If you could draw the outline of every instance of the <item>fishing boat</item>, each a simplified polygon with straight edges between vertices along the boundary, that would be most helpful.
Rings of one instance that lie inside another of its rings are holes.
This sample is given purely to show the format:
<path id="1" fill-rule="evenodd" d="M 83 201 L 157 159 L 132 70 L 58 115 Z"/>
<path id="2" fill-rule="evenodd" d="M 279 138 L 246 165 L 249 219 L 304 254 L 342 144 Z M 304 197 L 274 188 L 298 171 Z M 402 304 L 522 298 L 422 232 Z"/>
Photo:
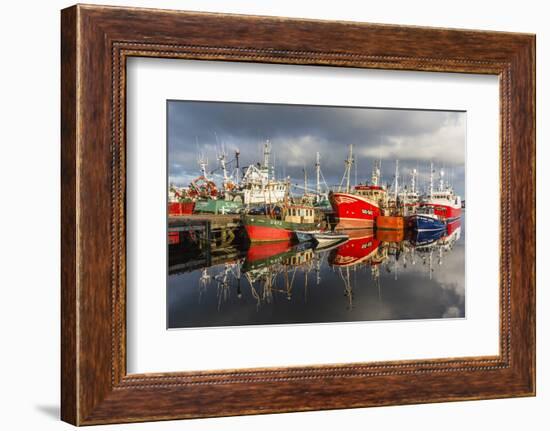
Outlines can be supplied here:
<path id="1" fill-rule="evenodd" d="M 316 209 L 322 212 L 328 212 L 333 211 L 328 197 L 329 193 L 329 188 L 325 181 L 324 176 L 321 170 L 320 153 L 316 152 L 315 172 L 316 176 L 315 189 L 311 189 L 308 187 L 307 170 L 304 165 L 304 186 L 302 187 L 295 185 L 293 186 L 299 189 L 303 189 L 302 203 L 312 204 Z"/>
<path id="2" fill-rule="evenodd" d="M 380 179 L 380 163 L 376 162 L 372 171 L 371 183 L 367 185 L 359 184 L 352 188 L 350 186 L 350 180 L 351 168 L 354 163 L 353 154 L 353 146 L 350 144 L 349 155 L 345 162 L 345 171 L 341 181 L 339 191 L 330 193 L 329 198 L 337 224 L 338 229 L 349 229 L 358 228 L 362 229 L 374 227 L 376 219 L 381 213 L 381 208 L 387 200 L 387 193 L 385 189 L 379 185 Z M 345 191 L 341 191 L 345 179 L 346 184 Z"/>
<path id="3" fill-rule="evenodd" d="M 408 227 L 417 231 L 444 231 L 446 228 L 446 222 L 441 216 L 436 214 L 434 207 L 430 206 L 420 206 L 417 211 L 417 213 L 407 218 Z"/>
<path id="4" fill-rule="evenodd" d="M 418 172 L 416 168 L 413 168 L 410 173 L 410 184 L 405 186 L 399 194 L 400 206 L 401 204 L 403 215 L 405 218 L 414 214 L 415 214 L 418 207 L 420 203 L 420 195 L 417 188 L 417 182 Z"/>
<path id="5" fill-rule="evenodd" d="M 382 187 L 375 185 L 358 185 L 350 192 L 332 192 L 329 196 L 329 198 L 334 214 L 339 229 L 359 228 L 361 229 L 374 227 L 376 218 L 381 214 L 381 206 L 380 201 L 385 196 L 386 192 Z"/>
<path id="6" fill-rule="evenodd" d="M 241 200 L 231 198 L 227 192 L 230 187 L 230 180 L 225 171 L 224 156 L 219 160 L 222 162 L 223 174 L 223 182 L 224 188 L 220 191 L 214 181 L 209 175 L 207 171 L 208 161 L 201 156 L 198 161 L 200 168 L 201 174 L 192 180 L 185 192 L 184 196 L 180 190 L 172 187 L 169 192 L 178 199 L 178 202 L 171 202 L 169 206 L 169 215 L 186 215 L 194 213 L 221 214 L 235 214 L 241 212 L 243 205 Z"/>
<path id="7" fill-rule="evenodd" d="M 436 215 L 447 221 L 453 221 L 460 218 L 462 210 L 462 202 L 460 196 L 454 194 L 452 187 L 447 183 L 444 182 L 444 171 L 440 170 L 439 186 L 437 190 L 434 190 L 433 183 L 433 176 L 434 172 L 432 163 L 430 170 L 430 183 L 428 195 L 421 201 L 420 206 L 428 206 L 433 207 L 435 216 Z"/>
<path id="8" fill-rule="evenodd" d="M 177 187 L 175 185 L 171 184 L 169 188 L 168 201 L 168 212 L 169 216 L 179 216 L 192 214 L 194 209 L 195 204 L 194 200 L 190 199 L 187 195 L 187 191 L 183 188 Z"/>
<path id="9" fill-rule="evenodd" d="M 329 198 L 334 214 L 337 223 L 338 229 L 361 228 L 370 228 L 374 227 L 376 218 L 381 214 L 381 208 L 388 197 L 385 189 L 379 185 L 380 175 L 380 168 L 379 163 L 375 163 L 371 179 L 371 184 L 365 185 L 359 184 L 351 188 L 350 183 L 351 168 L 354 162 L 352 151 L 352 146 L 350 145 L 349 155 L 345 162 L 345 172 L 338 191 L 333 191 L 329 193 Z M 343 188 L 344 179 L 346 184 L 345 188 Z"/>
<path id="10" fill-rule="evenodd" d="M 292 241 L 296 240 L 296 232 L 305 232 L 319 230 L 320 226 L 316 219 L 316 209 L 312 206 L 287 204 L 282 206 L 279 215 L 247 215 L 243 216 L 243 225 L 251 242 L 286 241 Z"/>
<path id="11" fill-rule="evenodd" d="M 270 162 L 271 148 L 270 141 L 265 141 L 263 151 L 263 163 L 259 163 L 248 166 L 242 180 L 238 186 L 238 192 L 245 206 L 261 204 L 266 205 L 270 205 L 280 203 L 284 200 L 288 186 L 287 181 L 275 179 L 275 170 L 273 166 Z"/>

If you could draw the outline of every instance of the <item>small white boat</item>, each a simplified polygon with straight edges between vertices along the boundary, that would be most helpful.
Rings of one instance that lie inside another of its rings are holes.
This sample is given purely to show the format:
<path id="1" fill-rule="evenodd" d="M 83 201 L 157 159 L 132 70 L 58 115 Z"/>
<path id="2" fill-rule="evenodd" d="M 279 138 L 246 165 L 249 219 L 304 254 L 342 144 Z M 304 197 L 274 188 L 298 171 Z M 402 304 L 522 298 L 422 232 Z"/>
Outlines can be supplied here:
<path id="1" fill-rule="evenodd" d="M 315 248 L 318 251 L 327 250 L 332 248 L 345 242 L 349 239 L 349 236 L 346 234 L 334 232 L 320 232 L 314 232 L 313 235 L 314 239 L 317 244 Z"/>
<path id="2" fill-rule="evenodd" d="M 314 233 L 317 231 L 305 231 L 295 230 L 294 233 L 297 240 L 301 243 L 305 242 L 314 241 Z"/>
<path id="3" fill-rule="evenodd" d="M 312 232 L 312 234 L 316 241 L 320 243 L 323 242 L 329 242 L 340 241 L 349 239 L 349 236 L 347 234 L 335 232 L 329 232 L 315 231 L 317 232 Z"/>

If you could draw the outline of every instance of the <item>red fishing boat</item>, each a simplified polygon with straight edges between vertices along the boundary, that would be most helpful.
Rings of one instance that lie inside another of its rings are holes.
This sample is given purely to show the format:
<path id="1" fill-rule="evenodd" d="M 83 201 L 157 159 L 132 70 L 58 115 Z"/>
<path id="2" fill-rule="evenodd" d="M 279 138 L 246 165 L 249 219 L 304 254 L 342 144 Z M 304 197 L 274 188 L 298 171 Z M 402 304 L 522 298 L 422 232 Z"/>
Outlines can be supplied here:
<path id="1" fill-rule="evenodd" d="M 432 164 L 430 175 L 430 186 L 428 195 L 421 201 L 421 206 L 428 206 L 433 207 L 434 213 L 435 215 L 448 222 L 456 220 L 460 218 L 462 211 L 462 204 L 460 196 L 454 194 L 452 187 L 448 184 L 444 184 L 444 170 L 440 171 L 439 189 L 434 191 L 433 182 L 433 166 Z"/>
<path id="2" fill-rule="evenodd" d="M 351 166 L 354 164 L 351 145 L 349 155 L 345 162 L 346 167 L 339 191 L 330 192 L 329 198 L 337 224 L 337 229 L 362 228 L 370 228 L 374 227 L 376 218 L 381 214 L 381 208 L 388 197 L 385 189 L 379 185 L 380 173 L 380 168 L 378 163 L 375 164 L 372 174 L 371 184 L 367 185 L 359 184 L 352 188 L 350 186 L 350 180 Z M 341 191 L 345 178 L 346 184 L 345 191 Z"/>
<path id="3" fill-rule="evenodd" d="M 169 190 L 168 203 L 168 212 L 169 216 L 176 216 L 187 215 L 192 214 L 195 206 L 195 202 L 186 195 L 186 190 L 175 186 L 171 185 Z"/>

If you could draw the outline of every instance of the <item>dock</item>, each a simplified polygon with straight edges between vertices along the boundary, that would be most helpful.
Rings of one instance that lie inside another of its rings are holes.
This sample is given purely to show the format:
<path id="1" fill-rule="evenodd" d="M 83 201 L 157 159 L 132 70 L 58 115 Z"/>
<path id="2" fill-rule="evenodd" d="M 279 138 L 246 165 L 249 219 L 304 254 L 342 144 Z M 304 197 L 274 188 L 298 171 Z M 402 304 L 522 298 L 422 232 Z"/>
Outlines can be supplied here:
<path id="1" fill-rule="evenodd" d="M 204 214 L 194 214 L 182 216 L 170 216 L 168 219 L 168 232 L 169 244 L 175 247 L 185 244 L 194 248 L 210 252 L 214 249 L 229 247 L 242 240 L 241 223 L 240 215 Z"/>

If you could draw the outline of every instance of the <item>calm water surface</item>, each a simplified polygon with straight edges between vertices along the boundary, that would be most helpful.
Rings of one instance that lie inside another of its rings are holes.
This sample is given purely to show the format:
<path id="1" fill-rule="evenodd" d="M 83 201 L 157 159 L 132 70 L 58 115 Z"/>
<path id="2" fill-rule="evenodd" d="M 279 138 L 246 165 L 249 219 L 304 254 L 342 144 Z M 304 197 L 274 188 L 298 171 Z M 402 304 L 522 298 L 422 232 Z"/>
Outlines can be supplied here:
<path id="1" fill-rule="evenodd" d="M 403 236 L 395 233 L 366 230 L 348 231 L 350 240 L 329 250 L 318 250 L 311 244 L 298 244 L 282 243 L 235 246 L 213 251 L 207 255 L 199 253 L 178 257 L 170 256 L 168 283 L 168 328 L 177 328 L 278 324 L 418 319 L 460 318 L 465 316 L 465 224 L 460 219 L 441 233 L 417 235 L 411 232 Z"/>

